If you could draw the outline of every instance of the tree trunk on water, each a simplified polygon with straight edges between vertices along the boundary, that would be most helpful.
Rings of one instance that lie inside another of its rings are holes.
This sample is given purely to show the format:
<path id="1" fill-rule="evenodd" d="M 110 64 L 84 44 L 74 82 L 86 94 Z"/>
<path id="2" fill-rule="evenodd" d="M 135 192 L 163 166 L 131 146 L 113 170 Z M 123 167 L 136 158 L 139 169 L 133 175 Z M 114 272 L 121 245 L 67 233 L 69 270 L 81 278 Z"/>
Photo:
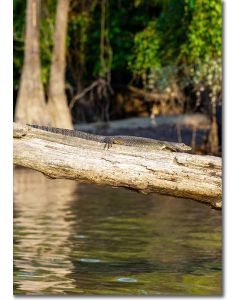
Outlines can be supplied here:
<path id="1" fill-rule="evenodd" d="M 52 62 L 50 75 L 49 98 L 48 106 L 49 106 L 50 115 L 53 127 L 57 127 L 73 129 L 71 114 L 67 102 L 65 91 L 65 70 L 66 60 L 65 56 L 66 48 L 66 40 L 67 28 L 68 16 L 69 0 L 58 0 L 57 7 L 56 20 L 54 40 L 54 46 L 52 58 Z"/>
<path id="2" fill-rule="evenodd" d="M 215 208 L 220 209 L 222 205 L 222 162 L 220 157 L 193 155 L 186 153 L 170 152 L 131 146 L 118 145 L 114 144 L 109 150 L 104 149 L 104 144 L 85 139 L 53 133 L 33 128 L 19 124 L 14 124 L 13 134 L 14 136 L 14 164 L 34 169 L 43 173 L 52 178 L 64 178 L 76 180 L 82 182 L 89 182 L 97 184 L 105 184 L 117 187 L 124 187 L 146 193 L 152 192 L 193 199 L 210 205 Z"/>
<path id="3" fill-rule="evenodd" d="M 41 80 L 41 71 L 39 51 L 39 22 L 40 4 L 40 0 L 27 0 L 26 25 L 25 47 L 24 58 L 24 63 L 22 72 L 21 76 L 20 87 L 16 107 L 16 111 L 15 118 L 16 122 L 24 123 L 37 124 L 41 124 L 46 125 L 50 124 L 50 119 L 48 113 L 47 107 L 45 101 L 43 86 Z"/>

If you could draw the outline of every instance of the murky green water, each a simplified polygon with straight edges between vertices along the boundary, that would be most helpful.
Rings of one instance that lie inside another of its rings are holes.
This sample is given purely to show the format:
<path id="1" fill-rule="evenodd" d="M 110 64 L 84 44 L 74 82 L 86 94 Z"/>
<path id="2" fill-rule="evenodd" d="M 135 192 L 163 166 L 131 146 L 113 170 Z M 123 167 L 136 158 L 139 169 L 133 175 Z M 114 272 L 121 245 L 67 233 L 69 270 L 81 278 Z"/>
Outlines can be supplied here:
<path id="1" fill-rule="evenodd" d="M 79 184 L 74 181 L 48 179 L 39 173 L 30 170 L 16 169 L 14 179 L 14 294 L 59 294 L 112 295 L 220 295 L 222 291 L 221 232 L 221 212 L 213 210 L 203 204 L 188 200 L 158 195 L 141 195 L 136 192 L 113 188 Z"/>

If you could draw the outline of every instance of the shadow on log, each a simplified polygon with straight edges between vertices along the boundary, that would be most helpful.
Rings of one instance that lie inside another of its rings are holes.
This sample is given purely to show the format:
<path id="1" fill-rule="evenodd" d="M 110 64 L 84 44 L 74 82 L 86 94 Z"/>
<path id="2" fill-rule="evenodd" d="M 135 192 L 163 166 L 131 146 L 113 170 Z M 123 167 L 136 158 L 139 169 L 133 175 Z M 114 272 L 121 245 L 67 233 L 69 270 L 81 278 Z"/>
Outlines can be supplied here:
<path id="1" fill-rule="evenodd" d="M 79 138 L 62 135 L 32 128 L 28 126 L 14 123 L 13 125 L 14 147 L 14 164 L 34 169 L 52 178 L 62 178 L 76 180 L 82 182 L 89 182 L 97 184 L 105 184 L 119 187 L 123 187 L 136 190 L 143 193 L 159 193 L 196 200 L 209 205 L 217 209 L 221 209 L 222 205 L 222 162 L 221 158 L 212 156 L 204 156 L 182 153 L 151 150 L 142 149 L 138 147 L 115 145 L 111 148 L 107 150 L 104 149 L 104 144 Z"/>

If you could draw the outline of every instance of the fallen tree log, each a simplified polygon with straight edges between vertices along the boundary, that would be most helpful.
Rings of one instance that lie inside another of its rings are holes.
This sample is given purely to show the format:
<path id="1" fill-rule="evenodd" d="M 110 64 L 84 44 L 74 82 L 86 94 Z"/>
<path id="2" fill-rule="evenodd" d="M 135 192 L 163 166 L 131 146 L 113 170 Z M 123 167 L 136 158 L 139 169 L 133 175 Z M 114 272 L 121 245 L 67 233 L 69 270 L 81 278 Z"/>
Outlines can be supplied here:
<path id="1" fill-rule="evenodd" d="M 156 192 L 164 194 L 196 200 L 210 205 L 214 208 L 222 208 L 222 165 L 221 158 L 212 156 L 204 156 L 181 153 L 141 149 L 138 147 L 115 145 L 108 150 L 104 149 L 104 144 L 96 142 L 35 129 L 28 126 L 14 123 L 13 127 L 14 147 L 14 164 L 34 169 L 52 178 L 63 178 L 76 180 L 82 182 L 89 182 L 99 184 L 106 184 L 119 187 L 124 187 L 136 190 L 143 193 L 147 193 Z"/>

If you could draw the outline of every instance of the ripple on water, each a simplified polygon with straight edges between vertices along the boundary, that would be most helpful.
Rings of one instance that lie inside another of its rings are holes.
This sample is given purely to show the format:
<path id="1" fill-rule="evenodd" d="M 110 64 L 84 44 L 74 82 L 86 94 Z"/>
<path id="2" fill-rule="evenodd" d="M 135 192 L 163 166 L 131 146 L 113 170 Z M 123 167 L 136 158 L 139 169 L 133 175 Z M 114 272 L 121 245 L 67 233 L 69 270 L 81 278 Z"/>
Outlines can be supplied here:
<path id="1" fill-rule="evenodd" d="M 123 278 L 117 278 L 116 281 L 121 282 L 133 283 L 138 282 L 138 280 L 134 278 L 129 278 L 125 277 Z"/>
<path id="2" fill-rule="evenodd" d="M 79 261 L 87 263 L 100 263 L 103 261 L 99 259 L 84 258 L 80 258 L 82 259 L 79 259 Z"/>
<path id="3" fill-rule="evenodd" d="M 77 239 L 85 239 L 86 237 L 86 235 L 75 235 L 74 238 Z"/>
<path id="4" fill-rule="evenodd" d="M 61 180 L 54 181 L 43 178 L 42 174 L 28 170 L 17 174 L 15 169 L 14 185 L 19 193 L 14 195 L 14 293 L 26 295 L 66 294 L 105 295 L 179 295 L 208 295 L 215 296 L 220 295 L 222 283 L 221 258 L 222 258 L 221 213 L 197 202 L 154 194 L 148 195 L 141 195 L 125 189 L 113 190 L 109 187 L 79 184 L 73 181 Z"/>

